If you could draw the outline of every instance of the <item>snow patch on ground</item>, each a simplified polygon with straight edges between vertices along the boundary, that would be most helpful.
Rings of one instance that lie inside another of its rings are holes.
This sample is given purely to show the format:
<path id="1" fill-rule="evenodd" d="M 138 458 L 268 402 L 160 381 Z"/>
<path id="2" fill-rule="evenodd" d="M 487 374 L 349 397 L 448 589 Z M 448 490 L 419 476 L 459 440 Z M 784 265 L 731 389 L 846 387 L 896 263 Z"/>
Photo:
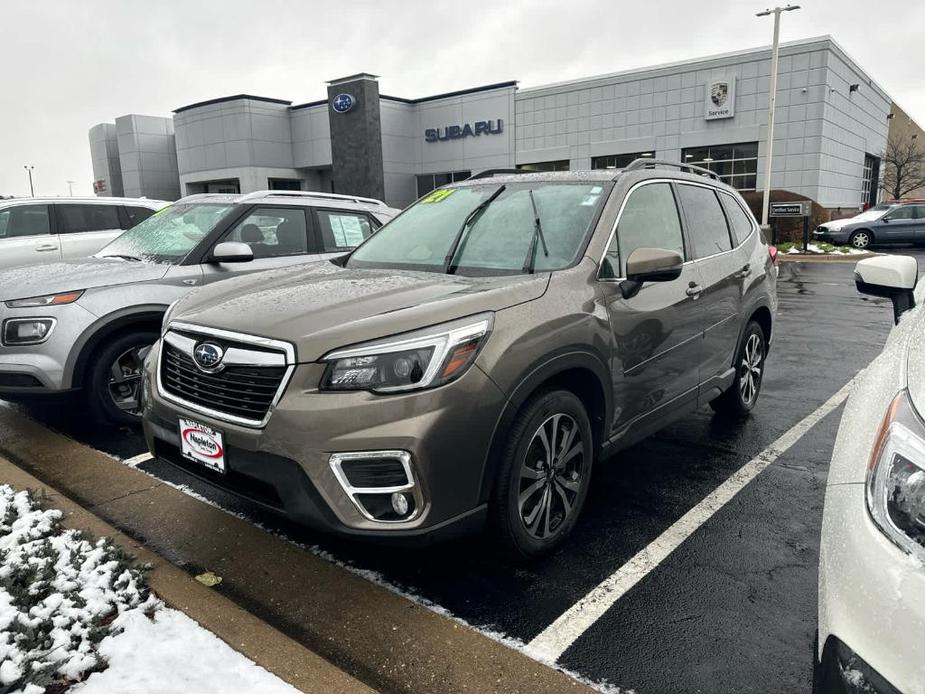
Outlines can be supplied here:
<path id="1" fill-rule="evenodd" d="M 857 255 L 863 255 L 869 253 L 869 251 L 845 246 L 834 247 L 834 250 L 829 251 L 813 243 L 808 243 L 806 254 Z M 795 244 L 785 252 L 788 255 L 796 255 L 803 254 L 802 243 Z"/>
<path id="2" fill-rule="evenodd" d="M 203 692 L 252 691 L 293 694 L 297 691 L 240 654 L 180 612 L 165 607 L 147 588 L 144 567 L 136 567 L 122 549 L 107 539 L 93 540 L 80 531 L 63 529 L 60 510 L 39 508 L 29 493 L 0 484 L 0 691 L 40 694 L 47 688 L 95 693 L 128 692 L 135 694 L 192 691 Z"/>

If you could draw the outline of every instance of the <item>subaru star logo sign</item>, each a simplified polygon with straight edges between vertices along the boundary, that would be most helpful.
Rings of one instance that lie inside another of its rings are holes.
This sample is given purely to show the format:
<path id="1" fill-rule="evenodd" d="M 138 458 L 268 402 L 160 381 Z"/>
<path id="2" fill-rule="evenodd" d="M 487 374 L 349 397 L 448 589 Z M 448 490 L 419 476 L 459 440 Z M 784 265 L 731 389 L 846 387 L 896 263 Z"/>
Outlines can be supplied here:
<path id="1" fill-rule="evenodd" d="M 341 113 L 345 113 L 352 109 L 355 104 L 355 100 L 352 95 L 345 93 L 340 93 L 332 101 L 332 107 L 335 112 Z"/>
<path id="2" fill-rule="evenodd" d="M 195 362 L 200 369 L 205 370 L 215 370 L 220 364 L 224 355 L 224 351 L 221 346 L 211 342 L 201 342 L 194 348 L 193 357 Z"/>

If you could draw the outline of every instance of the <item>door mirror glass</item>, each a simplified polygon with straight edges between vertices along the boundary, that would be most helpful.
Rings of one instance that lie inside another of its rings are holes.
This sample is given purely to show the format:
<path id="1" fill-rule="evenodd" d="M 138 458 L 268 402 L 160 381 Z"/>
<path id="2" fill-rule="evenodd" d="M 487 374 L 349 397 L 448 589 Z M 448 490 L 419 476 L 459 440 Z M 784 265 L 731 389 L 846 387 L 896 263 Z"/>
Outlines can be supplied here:
<path id="1" fill-rule="evenodd" d="M 250 246 L 246 243 L 230 241 L 226 241 L 216 245 L 212 253 L 212 262 L 223 263 L 236 263 L 249 262 L 254 259 L 254 255 Z"/>
<path id="2" fill-rule="evenodd" d="M 862 260 L 857 263 L 855 271 L 855 280 L 858 291 L 864 294 L 890 298 L 894 309 L 894 321 L 898 324 L 901 314 L 914 307 L 913 291 L 915 287 L 918 273 L 916 259 L 910 256 L 886 255 Z"/>
<path id="3" fill-rule="evenodd" d="M 683 258 L 677 251 L 655 248 L 636 248 L 627 259 L 626 268 L 627 279 L 621 283 L 621 288 L 624 298 L 630 298 L 638 293 L 644 283 L 649 282 L 665 282 L 677 279 L 681 274 L 683 267 Z"/>

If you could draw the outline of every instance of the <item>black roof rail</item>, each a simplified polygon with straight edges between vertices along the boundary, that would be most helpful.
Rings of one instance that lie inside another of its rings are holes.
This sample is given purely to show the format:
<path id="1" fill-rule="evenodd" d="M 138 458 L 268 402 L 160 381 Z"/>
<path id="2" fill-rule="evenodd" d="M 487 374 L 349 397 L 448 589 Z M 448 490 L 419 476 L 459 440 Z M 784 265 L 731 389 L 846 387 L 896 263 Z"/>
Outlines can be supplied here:
<path id="1" fill-rule="evenodd" d="M 518 175 L 538 173 L 537 171 L 521 169 L 499 169 L 487 169 L 472 175 L 467 180 L 476 180 L 484 178 L 489 178 L 498 175 Z"/>
<path id="2" fill-rule="evenodd" d="M 694 165 L 678 162 L 648 158 L 637 158 L 624 168 L 623 171 L 627 172 L 647 168 L 656 168 L 657 166 L 678 168 L 683 171 L 709 177 L 721 182 L 719 175 L 708 169 Z"/>

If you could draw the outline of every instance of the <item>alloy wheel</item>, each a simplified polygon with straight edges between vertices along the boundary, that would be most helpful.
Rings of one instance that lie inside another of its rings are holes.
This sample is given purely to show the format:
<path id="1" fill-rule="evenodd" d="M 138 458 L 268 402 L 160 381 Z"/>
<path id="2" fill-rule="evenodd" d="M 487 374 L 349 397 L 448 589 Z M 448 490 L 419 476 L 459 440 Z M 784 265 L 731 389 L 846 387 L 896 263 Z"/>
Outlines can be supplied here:
<path id="1" fill-rule="evenodd" d="M 852 238 L 852 245 L 856 248 L 862 249 L 867 247 L 870 242 L 870 238 L 868 234 L 864 232 L 857 232 Z"/>
<path id="2" fill-rule="evenodd" d="M 531 439 L 521 466 L 518 493 L 518 510 L 521 521 L 527 533 L 537 539 L 546 539 L 555 534 L 573 513 L 584 483 L 585 456 L 583 439 L 577 421 L 568 414 L 560 413 L 549 417 L 538 428 Z"/>
<path id="3" fill-rule="evenodd" d="M 748 406 L 752 405 L 757 396 L 761 380 L 762 371 L 763 351 L 761 340 L 758 335 L 753 333 L 747 338 L 740 371 L 739 388 L 742 400 Z"/>
<path id="4" fill-rule="evenodd" d="M 140 353 L 145 348 L 144 344 L 129 349 L 118 356 L 111 365 L 108 386 L 108 391 L 114 405 L 123 412 L 132 416 L 140 416 L 141 412 L 140 392 L 142 380 L 143 360 Z"/>

